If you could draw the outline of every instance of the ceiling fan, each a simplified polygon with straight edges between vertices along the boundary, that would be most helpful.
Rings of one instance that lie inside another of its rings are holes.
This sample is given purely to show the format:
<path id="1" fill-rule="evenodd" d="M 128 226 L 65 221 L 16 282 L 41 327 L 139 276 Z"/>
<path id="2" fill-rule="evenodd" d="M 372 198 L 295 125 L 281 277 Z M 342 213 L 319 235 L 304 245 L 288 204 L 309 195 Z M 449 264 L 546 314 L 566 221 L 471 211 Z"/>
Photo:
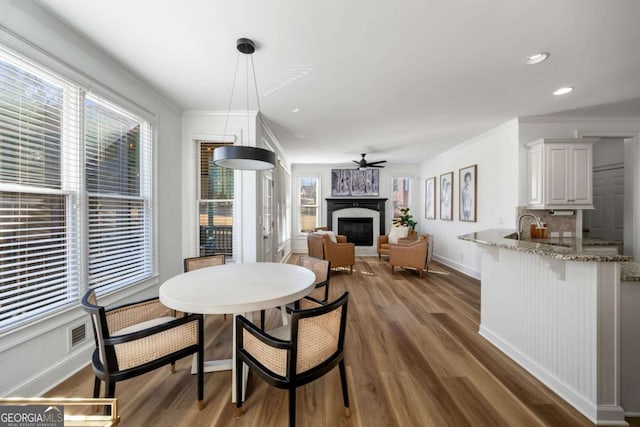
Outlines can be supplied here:
<path id="1" fill-rule="evenodd" d="M 384 163 L 388 162 L 385 160 L 371 162 L 367 162 L 365 159 L 366 154 L 361 154 L 362 157 L 360 161 L 353 160 L 354 163 L 358 164 L 358 169 L 363 170 L 369 168 L 384 168 L 384 166 L 379 164 Z"/>

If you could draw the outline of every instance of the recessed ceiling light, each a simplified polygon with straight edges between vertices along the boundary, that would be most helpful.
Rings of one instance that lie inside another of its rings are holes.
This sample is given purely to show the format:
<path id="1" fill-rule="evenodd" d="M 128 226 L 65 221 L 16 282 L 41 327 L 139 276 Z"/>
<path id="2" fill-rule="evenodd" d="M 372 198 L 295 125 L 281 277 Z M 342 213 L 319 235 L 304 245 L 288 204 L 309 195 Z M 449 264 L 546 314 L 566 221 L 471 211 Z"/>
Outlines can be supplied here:
<path id="1" fill-rule="evenodd" d="M 567 94 L 573 91 L 575 89 L 572 87 L 562 87 L 553 92 L 554 95 L 558 96 Z"/>
<path id="2" fill-rule="evenodd" d="M 295 108 L 291 110 L 292 113 L 296 113 L 300 111 L 299 108 Z"/>
<path id="3" fill-rule="evenodd" d="M 525 57 L 524 63 L 528 65 L 532 65 L 537 64 L 544 61 L 545 60 L 549 57 L 549 53 L 545 52 L 541 52 L 543 53 L 538 53 L 531 55 L 526 58 Z"/>

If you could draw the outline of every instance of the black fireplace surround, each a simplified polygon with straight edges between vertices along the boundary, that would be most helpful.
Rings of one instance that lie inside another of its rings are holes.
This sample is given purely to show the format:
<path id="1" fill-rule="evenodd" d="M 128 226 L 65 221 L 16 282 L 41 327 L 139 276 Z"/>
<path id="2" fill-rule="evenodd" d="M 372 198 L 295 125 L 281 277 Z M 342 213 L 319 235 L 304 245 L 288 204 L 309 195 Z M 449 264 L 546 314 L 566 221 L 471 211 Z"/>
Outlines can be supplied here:
<path id="1" fill-rule="evenodd" d="M 385 215 L 387 198 L 326 198 L 327 208 L 327 225 L 329 230 L 333 230 L 333 212 L 338 210 L 350 208 L 359 208 L 368 209 L 379 212 L 379 235 L 385 235 Z"/>

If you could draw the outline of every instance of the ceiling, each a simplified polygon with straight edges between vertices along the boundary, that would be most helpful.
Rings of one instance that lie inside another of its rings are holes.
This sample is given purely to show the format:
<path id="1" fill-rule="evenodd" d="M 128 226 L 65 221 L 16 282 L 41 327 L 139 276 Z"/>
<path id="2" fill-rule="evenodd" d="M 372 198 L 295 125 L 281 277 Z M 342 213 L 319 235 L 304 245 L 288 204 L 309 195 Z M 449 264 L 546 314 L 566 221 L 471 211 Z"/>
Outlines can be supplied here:
<path id="1" fill-rule="evenodd" d="M 191 0 L 179 2 L 171 0 L 39 0 L 40 4 L 185 110 L 227 110 L 237 54 L 235 46 L 237 37 L 251 37 L 258 45 L 254 58 L 262 114 L 293 163 L 346 163 L 365 152 L 369 161 L 384 159 L 398 163 L 418 163 L 515 117 L 570 112 L 594 115 L 637 116 L 640 108 L 640 0 L 407 0 L 400 2 L 384 0 Z M 242 57 L 232 109 L 245 109 L 246 87 L 244 61 Z M 550 58 L 539 65 L 525 65 L 522 59 L 536 52 L 550 52 Z M 567 85 L 576 87 L 574 92 L 560 97 L 551 94 L 555 89 Z M 250 93 L 251 109 L 255 109 L 255 95 Z"/>

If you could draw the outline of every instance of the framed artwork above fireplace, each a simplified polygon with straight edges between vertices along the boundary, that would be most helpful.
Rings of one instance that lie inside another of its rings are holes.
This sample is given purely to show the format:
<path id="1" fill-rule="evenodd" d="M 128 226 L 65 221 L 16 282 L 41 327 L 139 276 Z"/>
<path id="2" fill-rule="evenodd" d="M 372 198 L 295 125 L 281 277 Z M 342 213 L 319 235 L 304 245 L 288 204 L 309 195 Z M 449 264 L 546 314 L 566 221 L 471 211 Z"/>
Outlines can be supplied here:
<path id="1" fill-rule="evenodd" d="M 331 197 L 370 197 L 379 195 L 379 170 L 375 169 L 367 169 L 363 170 L 355 169 L 331 169 Z"/>

